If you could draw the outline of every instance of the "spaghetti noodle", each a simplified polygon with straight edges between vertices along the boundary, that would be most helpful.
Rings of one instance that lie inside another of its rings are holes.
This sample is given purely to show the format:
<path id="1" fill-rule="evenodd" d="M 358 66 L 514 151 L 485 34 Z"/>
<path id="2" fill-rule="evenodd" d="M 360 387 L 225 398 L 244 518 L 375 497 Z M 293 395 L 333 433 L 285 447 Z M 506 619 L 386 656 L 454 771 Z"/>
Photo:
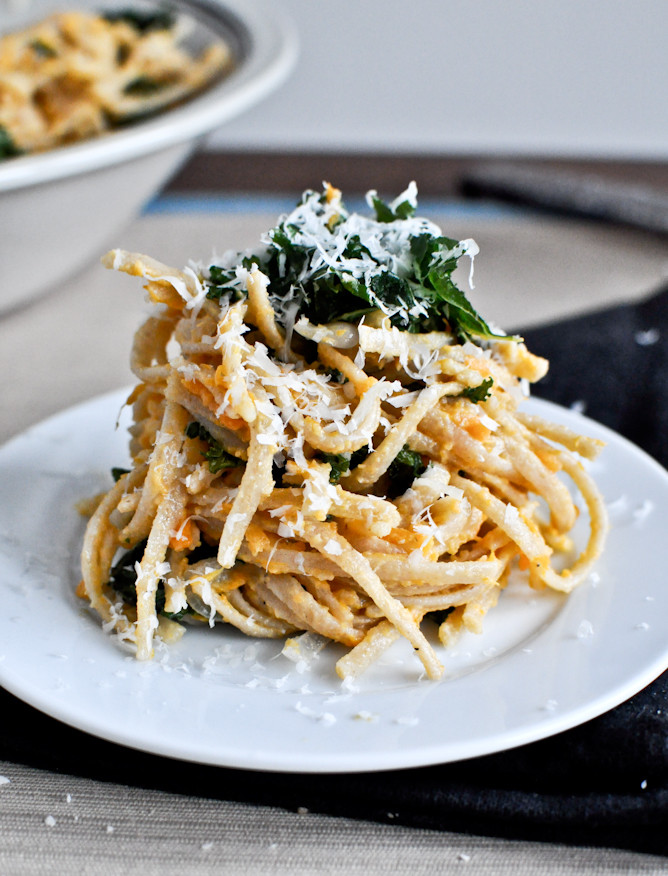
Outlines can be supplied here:
<path id="1" fill-rule="evenodd" d="M 459 261 L 478 252 L 474 242 L 447 239 L 433 223 L 415 216 L 416 190 L 413 184 L 390 205 L 369 193 L 375 218 L 347 212 L 336 188 L 310 193 L 250 253 L 226 255 L 218 264 L 175 270 L 145 256 L 117 250 L 104 257 L 105 266 L 142 277 L 157 311 L 136 334 L 131 363 L 139 382 L 128 401 L 133 410 L 130 447 L 132 464 L 98 505 L 88 524 L 83 549 L 81 591 L 108 626 L 133 644 L 139 659 L 151 658 L 156 634 L 168 640 L 182 634 L 185 623 L 229 623 L 251 636 L 294 639 L 305 631 L 340 643 L 349 649 L 336 665 L 342 678 L 358 675 L 399 636 L 408 639 L 431 679 L 443 671 L 424 619 L 437 621 L 439 642 L 448 646 L 463 629 L 478 632 L 515 567 L 537 591 L 546 587 L 568 593 L 588 575 L 603 546 L 606 524 L 604 504 L 580 458 L 594 459 L 602 444 L 518 411 L 528 384 L 543 377 L 548 362 L 530 353 L 521 340 L 493 330 L 474 310 L 452 276 Z M 589 510 L 589 536 L 585 549 L 567 569 L 558 572 L 554 560 L 571 549 L 571 531 L 579 513 L 564 480 L 569 478 Z"/>

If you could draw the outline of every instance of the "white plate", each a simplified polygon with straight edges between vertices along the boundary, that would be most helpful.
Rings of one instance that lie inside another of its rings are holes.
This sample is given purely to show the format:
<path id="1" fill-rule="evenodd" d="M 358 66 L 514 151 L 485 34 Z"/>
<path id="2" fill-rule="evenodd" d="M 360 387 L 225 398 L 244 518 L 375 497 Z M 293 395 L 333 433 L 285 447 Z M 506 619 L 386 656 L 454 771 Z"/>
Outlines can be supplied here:
<path id="1" fill-rule="evenodd" d="M 110 394 L 67 411 L 29 430 L 0 449 L 0 475 L 3 498 L 0 508 L 0 681 L 9 691 L 49 715 L 95 735 L 145 751 L 213 765 L 293 772 L 332 772 L 392 769 L 446 762 L 482 755 L 538 740 L 577 725 L 612 708 L 648 684 L 668 666 L 668 589 L 665 585 L 665 516 L 668 511 L 668 473 L 623 438 L 573 412 L 533 399 L 529 408 L 608 442 L 601 460 L 591 466 L 609 504 L 613 532 L 596 574 L 568 598 L 510 586 L 486 621 L 483 636 L 467 635 L 451 653 L 441 651 L 447 677 L 437 684 L 420 678 L 420 666 L 407 642 L 401 641 L 352 689 L 345 689 L 333 671 L 338 647 L 329 645 L 306 673 L 280 654 L 280 644 L 245 638 L 230 628 L 188 630 L 183 639 L 151 664 L 137 663 L 74 597 L 83 524 L 73 508 L 77 500 L 110 486 L 109 468 L 126 460 L 126 432 L 113 426 L 126 394 Z"/>

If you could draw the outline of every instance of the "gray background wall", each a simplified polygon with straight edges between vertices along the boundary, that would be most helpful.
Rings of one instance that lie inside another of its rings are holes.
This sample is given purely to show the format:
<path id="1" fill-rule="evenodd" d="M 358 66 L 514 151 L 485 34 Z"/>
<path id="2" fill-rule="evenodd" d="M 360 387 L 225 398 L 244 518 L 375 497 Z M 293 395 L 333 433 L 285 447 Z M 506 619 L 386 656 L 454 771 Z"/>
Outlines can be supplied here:
<path id="1" fill-rule="evenodd" d="M 263 104 L 214 134 L 209 142 L 212 148 L 423 152 L 439 154 L 470 152 L 665 159 L 668 154 L 668 0 L 417 0 L 398 2 L 389 0 L 273 0 L 294 21 L 301 39 L 301 57 L 289 83 Z"/>

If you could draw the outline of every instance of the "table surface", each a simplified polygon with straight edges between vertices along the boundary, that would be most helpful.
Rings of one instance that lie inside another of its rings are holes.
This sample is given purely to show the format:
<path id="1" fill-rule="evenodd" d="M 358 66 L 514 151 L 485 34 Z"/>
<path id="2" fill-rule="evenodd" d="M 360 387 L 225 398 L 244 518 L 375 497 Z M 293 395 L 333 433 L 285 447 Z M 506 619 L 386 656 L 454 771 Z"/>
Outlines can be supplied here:
<path id="1" fill-rule="evenodd" d="M 86 873 L 199 874 L 214 873 L 381 873 L 392 862 L 396 873 L 558 874 L 565 873 L 667 873 L 665 859 L 617 850 L 573 847 L 421 830 L 165 793 L 52 773 L 12 763 L 0 764 L 0 869 L 3 874 Z M 474 237 L 482 249 L 475 266 L 473 300 L 487 318 L 509 330 L 644 297 L 656 290 L 668 277 L 668 248 L 665 241 L 642 232 L 547 217 L 512 209 L 431 200 L 424 209 L 451 237 Z M 0 361 L 8 378 L 0 384 L 0 440 L 5 440 L 56 411 L 133 381 L 128 364 L 131 337 L 147 308 L 138 281 L 92 266 L 38 300 L 0 319 Z M 157 201 L 112 243 L 117 246 L 143 252 L 179 268 L 191 258 L 205 261 L 215 252 L 248 247 L 292 202 L 281 195 L 200 197 L 171 195 Z"/>

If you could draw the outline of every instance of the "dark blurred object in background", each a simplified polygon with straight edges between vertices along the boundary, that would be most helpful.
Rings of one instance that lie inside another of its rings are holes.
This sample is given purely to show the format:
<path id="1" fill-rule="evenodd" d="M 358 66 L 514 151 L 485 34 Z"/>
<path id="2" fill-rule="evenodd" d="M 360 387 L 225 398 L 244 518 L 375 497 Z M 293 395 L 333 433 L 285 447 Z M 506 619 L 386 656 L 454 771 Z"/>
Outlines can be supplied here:
<path id="1" fill-rule="evenodd" d="M 462 179 L 461 190 L 464 195 L 495 199 L 540 208 L 552 213 L 596 219 L 632 226 L 664 234 L 668 233 L 668 193 L 646 184 L 610 179 L 599 174 L 585 173 L 552 167 L 526 166 L 516 163 L 491 162 L 478 165 L 466 171 Z"/>

